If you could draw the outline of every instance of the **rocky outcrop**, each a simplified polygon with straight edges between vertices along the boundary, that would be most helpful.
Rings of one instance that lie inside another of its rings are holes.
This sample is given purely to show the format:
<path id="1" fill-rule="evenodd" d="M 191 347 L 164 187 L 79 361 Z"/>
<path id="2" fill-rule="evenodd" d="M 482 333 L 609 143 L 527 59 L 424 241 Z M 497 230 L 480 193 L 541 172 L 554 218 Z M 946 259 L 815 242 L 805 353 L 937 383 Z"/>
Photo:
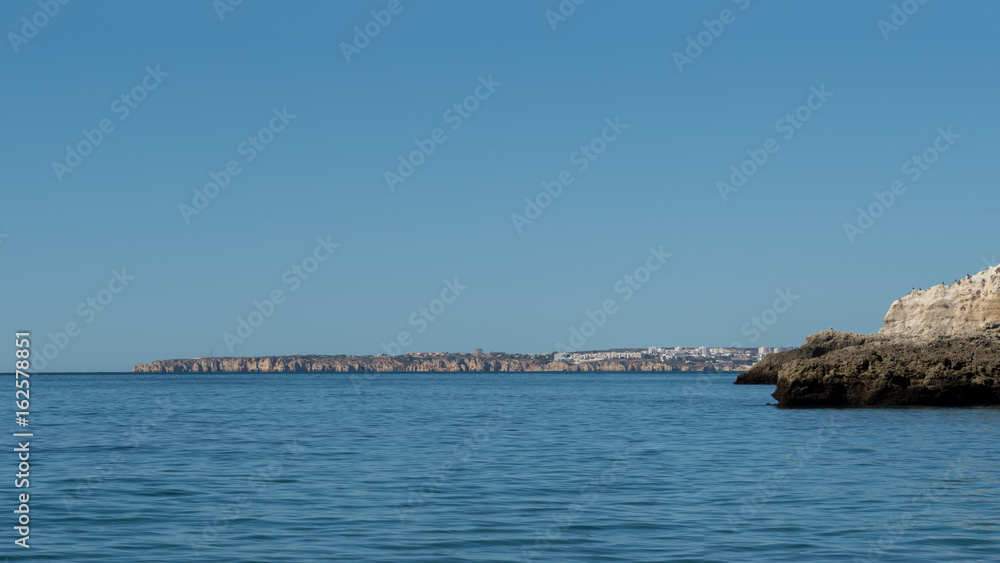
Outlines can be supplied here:
<path id="1" fill-rule="evenodd" d="M 1000 404 L 1000 334 L 965 335 L 925 338 L 914 337 L 890 337 L 836 350 L 817 358 L 789 362 L 780 369 L 774 397 L 784 406 L 815 406 L 934 405 L 938 406 Z"/>
<path id="2" fill-rule="evenodd" d="M 925 291 L 916 291 L 893 303 L 885 319 L 885 327 L 876 335 L 858 335 L 828 331 L 811 336 L 799 350 L 767 357 L 772 361 L 744 373 L 746 382 L 767 380 L 776 375 L 774 397 L 784 406 L 957 405 L 1000 404 L 1000 266 L 966 278 L 951 286 L 938 286 Z"/>
<path id="3" fill-rule="evenodd" d="M 670 363 L 653 360 L 608 360 L 576 363 L 566 362 L 552 362 L 552 355 L 474 354 L 406 355 L 393 356 L 299 356 L 237 357 L 160 360 L 134 366 L 133 373 L 213 373 L 217 372 L 248 373 L 292 372 L 297 373 L 388 373 L 425 372 L 458 372 L 475 373 L 498 372 L 605 372 L 735 371 L 744 368 L 731 365 L 719 365 L 709 362 L 703 362 L 693 365 L 677 362 Z"/>
<path id="4" fill-rule="evenodd" d="M 878 337 L 871 335 L 867 336 L 831 331 L 822 332 L 808 337 L 806 341 L 801 347 L 787 351 L 768 355 L 749 370 L 739 375 L 735 384 L 764 384 L 773 385 L 777 384 L 779 370 L 782 366 L 793 361 L 814 358 L 842 348 L 859 345 Z"/>

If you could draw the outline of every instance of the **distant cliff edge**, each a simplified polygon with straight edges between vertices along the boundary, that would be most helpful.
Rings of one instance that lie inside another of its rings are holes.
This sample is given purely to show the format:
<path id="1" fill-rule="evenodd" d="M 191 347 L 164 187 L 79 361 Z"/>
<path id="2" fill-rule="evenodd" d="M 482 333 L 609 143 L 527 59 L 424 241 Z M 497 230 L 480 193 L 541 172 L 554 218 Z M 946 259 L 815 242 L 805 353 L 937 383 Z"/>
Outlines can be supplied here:
<path id="1" fill-rule="evenodd" d="M 488 372 L 571 372 L 626 371 L 649 372 L 688 371 L 734 372 L 742 371 L 742 367 L 705 362 L 693 363 L 659 361 L 651 359 L 623 360 L 603 360 L 574 363 L 562 361 L 554 362 L 551 355 L 473 354 L 413 355 L 408 354 L 393 356 L 281 356 L 259 357 L 220 357 L 189 359 L 161 360 L 135 365 L 133 373 L 204 373 L 227 372 L 237 373 L 304 372 L 329 373 L 333 372 L 354 373 L 461 372 L 473 373 Z"/>

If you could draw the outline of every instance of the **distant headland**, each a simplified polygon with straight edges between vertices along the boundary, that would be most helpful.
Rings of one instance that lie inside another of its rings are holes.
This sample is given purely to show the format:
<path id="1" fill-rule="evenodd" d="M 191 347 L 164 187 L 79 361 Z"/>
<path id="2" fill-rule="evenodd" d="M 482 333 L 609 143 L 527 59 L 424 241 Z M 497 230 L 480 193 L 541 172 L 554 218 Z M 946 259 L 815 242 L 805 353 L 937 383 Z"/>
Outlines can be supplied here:
<path id="1" fill-rule="evenodd" d="M 188 359 L 159 360 L 133 366 L 134 373 L 308 373 L 376 373 L 455 372 L 478 373 L 503 372 L 744 372 L 765 356 L 783 349 L 759 348 L 654 348 L 621 349 L 566 353 L 510 354 L 499 352 L 483 353 L 481 349 L 471 353 L 420 352 L 395 355 L 358 356 L 336 355 L 310 355 L 247 357 L 204 357 Z"/>

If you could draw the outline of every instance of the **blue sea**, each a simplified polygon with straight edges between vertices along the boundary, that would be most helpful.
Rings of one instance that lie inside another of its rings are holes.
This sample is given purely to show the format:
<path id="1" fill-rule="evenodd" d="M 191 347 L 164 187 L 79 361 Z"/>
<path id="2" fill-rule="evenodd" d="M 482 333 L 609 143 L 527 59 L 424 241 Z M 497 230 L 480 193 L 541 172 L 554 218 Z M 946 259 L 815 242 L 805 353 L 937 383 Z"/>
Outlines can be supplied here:
<path id="1" fill-rule="evenodd" d="M 596 374 L 250 374 L 159 375 L 125 374 L 37 375 L 32 378 L 30 488 L 14 489 L 14 437 L 5 453 L 7 529 L 3 556 L 11 561 L 178 562 L 291 561 L 468 562 L 867 561 L 1000 561 L 1000 408 L 890 408 L 791 410 L 774 407 L 770 386 L 733 386 L 734 375 L 600 373 Z M 13 546 L 17 492 L 30 492 L 30 550 Z"/>

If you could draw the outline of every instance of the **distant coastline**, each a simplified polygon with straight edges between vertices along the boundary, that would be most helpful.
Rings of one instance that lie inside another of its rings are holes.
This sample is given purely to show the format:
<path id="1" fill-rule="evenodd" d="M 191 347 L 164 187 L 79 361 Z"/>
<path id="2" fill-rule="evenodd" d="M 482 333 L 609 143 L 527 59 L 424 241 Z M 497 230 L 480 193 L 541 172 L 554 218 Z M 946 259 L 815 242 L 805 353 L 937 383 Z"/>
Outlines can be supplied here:
<path id="1" fill-rule="evenodd" d="M 206 357 L 187 359 L 160 360 L 135 365 L 132 373 L 425 373 L 574 372 L 690 372 L 701 373 L 746 371 L 756 362 L 756 357 L 749 358 L 682 356 L 668 358 L 633 351 L 629 352 L 597 352 L 575 356 L 589 358 L 579 361 L 569 354 L 443 353 L 414 353 L 399 355 L 357 356 L 335 355 L 306 355 L 251 357 Z M 606 354 L 614 358 L 600 359 L 599 354 Z M 596 355 L 599 359 L 588 359 Z"/>

